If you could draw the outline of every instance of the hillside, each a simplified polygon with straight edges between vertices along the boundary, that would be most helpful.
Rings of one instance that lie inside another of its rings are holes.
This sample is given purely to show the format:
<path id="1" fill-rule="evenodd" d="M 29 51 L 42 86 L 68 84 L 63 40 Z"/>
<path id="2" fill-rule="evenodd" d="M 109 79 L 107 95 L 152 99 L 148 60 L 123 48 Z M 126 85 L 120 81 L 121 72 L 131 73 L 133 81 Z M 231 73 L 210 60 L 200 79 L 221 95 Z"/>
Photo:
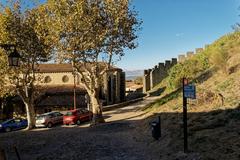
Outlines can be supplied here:
<path id="1" fill-rule="evenodd" d="M 143 75 L 143 70 L 124 70 L 124 71 L 126 74 L 126 80 L 133 80 L 137 78 L 138 77 L 144 76 Z"/>
<path id="2" fill-rule="evenodd" d="M 148 123 L 155 119 L 157 115 L 161 115 L 162 121 L 163 136 L 159 141 L 151 143 L 151 147 L 159 149 L 153 151 L 153 154 L 157 154 L 161 153 L 161 159 L 188 159 L 229 160 L 240 160 L 240 84 L 240 32 L 235 32 L 222 37 L 209 46 L 201 53 L 193 58 L 188 60 L 182 64 L 179 64 L 170 71 L 168 77 L 152 91 L 152 93 L 161 90 L 162 94 L 161 98 L 152 104 L 145 107 L 145 111 L 148 112 L 148 117 L 145 123 L 145 128 L 149 127 Z M 182 95 L 180 85 L 181 76 L 187 77 L 197 86 L 197 100 L 188 100 L 188 114 L 189 146 L 191 154 L 186 155 L 181 152 L 183 149 L 182 116 Z M 144 127 L 142 132 L 145 132 Z"/>

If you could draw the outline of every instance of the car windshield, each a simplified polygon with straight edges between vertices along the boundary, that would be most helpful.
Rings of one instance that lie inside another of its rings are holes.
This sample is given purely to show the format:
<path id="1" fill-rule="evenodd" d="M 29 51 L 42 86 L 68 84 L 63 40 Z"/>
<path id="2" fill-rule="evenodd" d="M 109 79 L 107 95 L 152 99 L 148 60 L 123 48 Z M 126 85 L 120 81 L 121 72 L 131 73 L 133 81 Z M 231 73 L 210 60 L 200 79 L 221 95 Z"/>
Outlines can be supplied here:
<path id="1" fill-rule="evenodd" d="M 65 114 L 66 116 L 70 116 L 75 115 L 76 112 L 72 112 L 70 111 Z"/>
<path id="2" fill-rule="evenodd" d="M 6 124 L 12 121 L 14 119 L 10 119 L 8 120 L 7 120 L 1 123 L 2 124 Z"/>
<path id="3" fill-rule="evenodd" d="M 44 115 L 40 115 L 42 116 L 37 116 L 36 120 L 37 119 L 38 120 L 42 120 L 47 116 Z"/>

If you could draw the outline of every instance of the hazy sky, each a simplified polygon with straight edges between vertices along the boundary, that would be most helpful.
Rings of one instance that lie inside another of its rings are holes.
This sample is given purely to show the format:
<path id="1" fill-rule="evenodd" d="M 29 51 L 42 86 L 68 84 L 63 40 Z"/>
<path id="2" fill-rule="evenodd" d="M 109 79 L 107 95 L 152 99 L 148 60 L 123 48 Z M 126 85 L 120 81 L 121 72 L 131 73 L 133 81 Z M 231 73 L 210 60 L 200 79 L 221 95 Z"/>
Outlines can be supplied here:
<path id="1" fill-rule="evenodd" d="M 168 59 L 170 59 L 188 51 L 194 51 L 196 48 L 203 47 L 207 44 L 211 43 L 223 35 L 233 31 L 232 27 L 235 23 L 240 22 L 240 10 L 238 9 L 240 5 L 240 0 L 133 0 L 133 4 L 139 13 L 139 17 L 143 20 L 142 30 L 139 35 L 139 46 L 136 50 L 126 51 L 126 54 L 117 65 L 119 67 L 130 70 L 137 69 L 146 69 L 151 68 L 155 65 Z M 23 0 L 28 3 L 28 0 Z M 7 1 L 5 0 L 0 0 L 1 1 Z"/>
<path id="2" fill-rule="evenodd" d="M 196 48 L 202 47 L 211 43 L 223 35 L 233 31 L 232 27 L 235 23 L 240 22 L 240 10 L 238 9 L 240 5 L 240 0 L 134 0 L 135 9 L 139 11 L 139 16 L 143 21 L 143 28 L 139 36 L 139 47 L 134 50 L 126 52 L 126 56 L 122 58 L 122 61 L 118 63 L 118 66 L 127 69 L 144 69 L 151 68 L 159 62 L 163 62 L 168 59 L 175 57 L 180 53 L 184 53 L 188 51 L 192 51 Z"/>

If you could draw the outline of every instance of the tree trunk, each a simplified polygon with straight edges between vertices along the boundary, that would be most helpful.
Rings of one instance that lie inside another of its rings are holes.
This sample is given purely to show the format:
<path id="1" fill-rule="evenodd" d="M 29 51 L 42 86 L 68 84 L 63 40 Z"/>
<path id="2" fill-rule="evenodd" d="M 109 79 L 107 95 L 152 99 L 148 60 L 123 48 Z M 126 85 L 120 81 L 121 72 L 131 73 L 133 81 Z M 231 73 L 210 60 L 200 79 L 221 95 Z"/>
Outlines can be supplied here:
<path id="1" fill-rule="evenodd" d="M 91 104 L 93 115 L 92 121 L 92 125 L 95 125 L 100 123 L 104 123 L 105 121 L 102 114 L 102 104 L 100 102 L 99 97 L 93 94 L 90 94 Z"/>
<path id="2" fill-rule="evenodd" d="M 30 103 L 24 102 L 26 109 L 27 116 L 28 124 L 27 130 L 30 130 L 35 127 L 35 113 L 33 105 Z"/>

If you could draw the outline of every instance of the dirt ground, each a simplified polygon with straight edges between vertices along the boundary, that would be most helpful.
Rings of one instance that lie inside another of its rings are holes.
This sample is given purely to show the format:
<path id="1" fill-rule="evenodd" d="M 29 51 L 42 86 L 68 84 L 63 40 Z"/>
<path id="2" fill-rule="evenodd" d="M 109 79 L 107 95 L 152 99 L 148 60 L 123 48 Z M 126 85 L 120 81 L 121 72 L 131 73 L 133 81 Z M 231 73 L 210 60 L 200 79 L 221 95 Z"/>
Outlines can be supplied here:
<path id="1" fill-rule="evenodd" d="M 22 160 L 51 160 L 55 159 L 62 160 L 77 160 L 81 159 L 86 160 L 138 160 L 160 159 L 155 155 L 151 155 L 148 148 L 146 148 L 145 142 L 141 141 L 140 138 L 141 133 L 139 133 L 137 128 L 141 125 L 141 121 L 143 113 L 139 109 L 154 100 L 154 98 L 149 98 L 143 101 L 126 107 L 110 111 L 104 113 L 105 119 L 107 123 L 94 127 L 90 127 L 87 123 L 80 126 L 57 126 L 50 129 L 46 128 L 39 129 L 35 129 L 31 131 L 17 131 L 9 133 L 4 133 L 0 134 L 0 147 L 4 148 L 7 154 L 7 158 L 10 160 L 15 160 L 17 157 L 13 147 L 16 146 L 20 155 Z M 149 126 L 149 128 L 149 134 L 151 131 Z M 152 137 L 150 141 L 153 141 Z"/>

